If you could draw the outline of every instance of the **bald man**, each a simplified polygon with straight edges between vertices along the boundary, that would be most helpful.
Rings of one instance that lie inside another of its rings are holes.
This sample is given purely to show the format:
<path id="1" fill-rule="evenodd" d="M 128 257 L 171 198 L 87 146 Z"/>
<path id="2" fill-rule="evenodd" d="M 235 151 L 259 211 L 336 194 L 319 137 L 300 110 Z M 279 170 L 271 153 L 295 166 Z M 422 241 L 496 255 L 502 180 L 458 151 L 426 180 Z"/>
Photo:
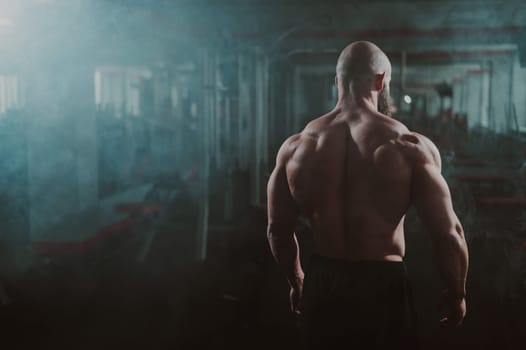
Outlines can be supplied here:
<path id="1" fill-rule="evenodd" d="M 466 312 L 465 287 L 468 264 L 468 252 L 462 227 L 454 211 L 448 186 L 441 174 L 441 159 L 438 149 L 428 138 L 410 131 L 400 122 L 390 117 L 391 105 L 389 91 L 391 65 L 386 55 L 375 45 L 369 42 L 356 42 L 345 48 L 338 58 L 336 80 L 339 101 L 333 111 L 310 122 L 303 131 L 288 138 L 278 152 L 276 165 L 268 184 L 268 239 L 273 255 L 286 274 L 290 287 L 291 310 L 300 316 L 307 342 L 311 348 L 329 348 L 344 345 L 358 349 L 397 348 L 409 349 L 417 347 L 415 316 L 409 283 L 403 261 L 405 250 L 403 223 L 406 211 L 413 204 L 431 236 L 435 261 L 446 286 L 441 300 L 448 312 L 440 321 L 446 327 L 460 326 Z M 299 258 L 299 249 L 294 230 L 299 215 L 306 217 L 312 227 L 315 250 L 305 277 Z"/>

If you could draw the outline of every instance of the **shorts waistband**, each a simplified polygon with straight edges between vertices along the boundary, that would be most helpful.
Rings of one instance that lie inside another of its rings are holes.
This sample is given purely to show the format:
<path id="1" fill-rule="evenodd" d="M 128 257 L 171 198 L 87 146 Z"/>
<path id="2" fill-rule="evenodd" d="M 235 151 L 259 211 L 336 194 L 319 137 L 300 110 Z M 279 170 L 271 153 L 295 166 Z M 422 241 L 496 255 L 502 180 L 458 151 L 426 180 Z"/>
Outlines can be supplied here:
<path id="1" fill-rule="evenodd" d="M 310 268 L 316 268 L 318 267 L 332 270 L 349 271 L 393 271 L 406 273 L 406 267 L 404 261 L 391 261 L 369 260 L 346 260 L 323 256 L 315 254 L 311 256 L 310 263 Z"/>

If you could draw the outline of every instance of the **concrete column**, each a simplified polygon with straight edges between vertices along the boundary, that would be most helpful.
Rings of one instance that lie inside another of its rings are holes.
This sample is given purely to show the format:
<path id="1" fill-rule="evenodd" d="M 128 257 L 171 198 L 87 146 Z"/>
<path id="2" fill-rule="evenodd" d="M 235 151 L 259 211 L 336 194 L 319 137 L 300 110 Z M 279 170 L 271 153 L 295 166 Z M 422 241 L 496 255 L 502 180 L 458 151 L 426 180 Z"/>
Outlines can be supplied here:
<path id="1" fill-rule="evenodd" d="M 480 124 L 480 116 L 481 112 L 480 108 L 481 104 L 480 97 L 480 74 L 471 73 L 471 74 L 468 73 L 466 80 L 466 87 L 465 91 L 466 97 L 466 108 L 468 127 L 470 129 Z"/>
<path id="2" fill-rule="evenodd" d="M 304 97 L 303 85 L 301 79 L 302 72 L 300 67 L 296 67 L 294 70 L 293 81 L 293 87 L 292 91 L 293 105 L 292 112 L 293 110 L 293 133 L 299 132 L 301 128 L 301 118 L 303 114 L 303 111 L 305 104 L 303 103 Z"/>
<path id="3" fill-rule="evenodd" d="M 238 163 L 241 170 L 248 170 L 248 162 L 250 147 L 249 141 L 251 137 L 249 127 L 250 105 L 250 87 L 248 79 L 245 73 L 247 73 L 250 68 L 249 63 L 249 58 L 244 54 L 240 54 L 238 58 L 239 62 L 238 81 L 239 94 L 238 99 L 238 128 L 237 133 L 239 162 Z"/>
<path id="4" fill-rule="evenodd" d="M 481 115 L 480 116 L 480 123 L 482 127 L 489 127 L 489 102 L 490 94 L 489 96 L 490 82 L 490 70 L 487 65 L 483 65 L 482 68 L 483 72 L 481 76 L 480 88 L 480 92 L 481 96 L 480 99 L 481 103 L 480 110 Z"/>
<path id="5" fill-rule="evenodd" d="M 490 113 L 492 113 L 494 124 L 493 128 L 498 132 L 506 132 L 510 126 L 509 123 L 509 104 L 511 100 L 510 91 L 510 60 L 507 56 L 503 58 L 499 58 L 492 60 L 492 65 L 490 81 L 491 86 L 490 95 Z"/>
<path id="6" fill-rule="evenodd" d="M 254 64 L 255 74 L 254 87 L 255 85 L 255 100 L 253 101 L 255 109 L 254 124 L 255 122 L 255 139 L 252 141 L 255 142 L 254 153 L 252 159 L 252 167 L 253 171 L 252 176 L 252 187 L 253 189 L 251 201 L 254 205 L 260 203 L 261 193 L 262 171 L 263 151 L 265 131 L 264 115 L 264 108 L 263 104 L 265 94 L 264 87 L 264 67 L 260 55 L 256 55 Z"/>
<path id="7" fill-rule="evenodd" d="M 268 72 L 268 62 L 265 56 L 261 53 L 257 53 L 254 58 L 255 80 L 254 79 L 255 94 L 255 98 L 253 102 L 255 114 L 254 118 L 255 136 L 253 142 L 255 143 L 254 152 L 252 159 L 253 164 L 252 171 L 253 190 L 252 195 L 252 200 L 253 204 L 260 204 L 264 199 L 264 174 L 268 160 L 268 84 L 269 77 Z"/>
<path id="8" fill-rule="evenodd" d="M 514 104 L 518 123 L 521 130 L 525 130 L 526 126 L 526 68 L 522 68 L 519 63 L 518 56 L 516 56 L 514 62 L 515 67 L 514 72 L 513 93 L 512 100 L 513 106 Z"/>
<path id="9" fill-rule="evenodd" d="M 293 133 L 294 127 L 294 87 L 294 74 L 288 73 L 286 81 L 286 92 L 285 90 L 286 96 L 285 104 L 286 112 L 286 120 L 285 135 L 289 135 L 289 134 Z"/>
<path id="10" fill-rule="evenodd" d="M 453 81 L 453 87 L 452 108 L 452 113 L 455 114 L 460 114 L 464 112 L 462 109 L 463 87 L 463 80 L 461 79 L 457 79 Z"/>
<path id="11" fill-rule="evenodd" d="M 215 90 L 211 88 L 215 86 L 215 60 L 211 53 L 207 50 L 202 50 L 202 62 L 203 74 L 202 78 L 203 94 L 203 119 L 200 127 L 202 131 L 201 138 L 203 143 L 202 180 L 202 189 L 198 229 L 195 256 L 198 261 L 205 261 L 207 256 L 209 219 L 209 187 L 211 146 L 213 142 L 212 138 L 213 134 L 213 124 L 215 105 Z"/>
<path id="12" fill-rule="evenodd" d="M 75 83 L 71 85 L 69 93 L 70 93 L 68 108 L 68 117 L 76 117 L 75 127 L 76 155 L 77 180 L 78 188 L 78 207 L 81 210 L 94 206 L 98 203 L 98 153 L 97 130 L 95 108 L 94 85 L 93 81 L 94 77 L 94 71 L 91 67 L 79 68 L 75 72 L 76 74 L 74 78 Z"/>
<path id="13" fill-rule="evenodd" d="M 219 59 L 218 55 L 215 55 L 215 60 L 212 67 L 214 80 L 213 83 L 214 104 L 214 114 L 212 118 L 213 122 L 214 132 L 214 151 L 215 164 L 217 168 L 222 168 L 223 164 L 223 151 L 221 143 L 221 138 L 225 131 L 223 126 L 224 122 L 224 114 L 222 113 L 221 102 L 223 98 L 218 82 L 220 81 L 220 74 L 217 63 Z"/>

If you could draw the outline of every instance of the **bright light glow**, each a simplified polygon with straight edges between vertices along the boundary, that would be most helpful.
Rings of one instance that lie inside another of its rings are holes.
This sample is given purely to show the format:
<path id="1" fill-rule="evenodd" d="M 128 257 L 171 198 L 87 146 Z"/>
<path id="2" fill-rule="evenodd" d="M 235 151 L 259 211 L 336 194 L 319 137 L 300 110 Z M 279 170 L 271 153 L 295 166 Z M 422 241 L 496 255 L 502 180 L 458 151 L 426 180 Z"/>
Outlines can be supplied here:
<path id="1" fill-rule="evenodd" d="M 412 103 L 412 98 L 408 95 L 404 95 L 403 99 L 405 103 L 410 104 Z"/>
<path id="2" fill-rule="evenodd" d="M 12 19 L 6 18 L 1 18 L 0 16 L 0 26 L 12 26 L 14 23 Z"/>

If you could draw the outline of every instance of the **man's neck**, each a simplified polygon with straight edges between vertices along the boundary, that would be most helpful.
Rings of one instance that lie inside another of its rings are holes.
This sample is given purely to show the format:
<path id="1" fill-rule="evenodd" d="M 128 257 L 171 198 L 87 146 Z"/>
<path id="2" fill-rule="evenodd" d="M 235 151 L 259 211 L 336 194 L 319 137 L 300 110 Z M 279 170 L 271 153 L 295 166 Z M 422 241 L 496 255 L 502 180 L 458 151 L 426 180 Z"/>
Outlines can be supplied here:
<path id="1" fill-rule="evenodd" d="M 348 110 L 364 109 L 371 112 L 378 112 L 378 95 L 372 93 L 365 95 L 354 94 L 350 92 L 345 94 L 340 94 L 335 108 L 339 109 Z"/>

